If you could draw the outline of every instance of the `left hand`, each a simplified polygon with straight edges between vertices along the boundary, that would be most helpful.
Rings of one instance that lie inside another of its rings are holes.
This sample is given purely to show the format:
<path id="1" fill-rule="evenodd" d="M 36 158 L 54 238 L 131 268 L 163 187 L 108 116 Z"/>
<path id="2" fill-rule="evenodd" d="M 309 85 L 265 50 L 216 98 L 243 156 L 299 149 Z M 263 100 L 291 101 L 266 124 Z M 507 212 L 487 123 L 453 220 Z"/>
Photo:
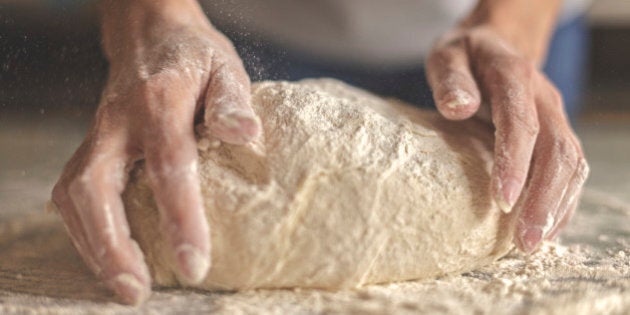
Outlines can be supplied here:
<path id="1" fill-rule="evenodd" d="M 132 236 L 121 196 L 127 182 L 129 170 L 140 160 L 145 160 L 146 170 L 160 217 L 160 226 L 153 227 L 162 233 L 164 244 L 178 279 L 188 285 L 202 282 L 211 267 L 211 252 L 210 227 L 207 221 L 200 189 L 195 128 L 196 122 L 201 134 L 230 144 L 244 144 L 256 138 L 260 132 L 260 122 L 251 106 L 250 80 L 232 43 L 212 26 L 195 0 L 146 0 L 124 1 L 103 1 L 103 48 L 110 65 L 109 75 L 93 124 L 84 141 L 68 163 L 53 190 L 52 199 L 63 219 L 72 242 L 83 259 L 96 275 L 126 303 L 136 305 L 147 299 L 151 291 L 151 278 L 141 250 Z"/>
<path id="2" fill-rule="evenodd" d="M 564 112 L 562 97 L 555 87 L 536 66 L 536 62 L 527 56 L 495 29 L 487 25 L 462 27 L 440 38 L 427 60 L 427 75 L 438 110 L 446 119 L 461 120 L 486 112 L 495 127 L 494 167 L 491 182 L 491 191 L 498 205 L 506 212 L 516 208 L 518 219 L 514 240 L 518 248 L 527 253 L 533 252 L 544 239 L 552 239 L 571 217 L 577 205 L 578 197 L 588 173 L 588 167 L 580 144 Z"/>

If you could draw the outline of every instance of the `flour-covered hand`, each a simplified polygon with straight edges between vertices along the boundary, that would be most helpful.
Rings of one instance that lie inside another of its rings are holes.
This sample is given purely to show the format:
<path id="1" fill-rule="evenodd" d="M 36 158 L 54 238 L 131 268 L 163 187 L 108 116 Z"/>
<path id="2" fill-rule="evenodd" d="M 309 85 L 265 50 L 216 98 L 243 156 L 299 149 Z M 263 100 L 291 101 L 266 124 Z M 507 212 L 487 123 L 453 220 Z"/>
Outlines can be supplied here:
<path id="1" fill-rule="evenodd" d="M 139 1 L 107 1 L 103 2 L 103 27 L 104 49 L 110 63 L 109 77 L 92 126 L 86 138 L 67 164 L 52 194 L 52 199 L 62 217 L 73 243 L 90 268 L 127 303 L 137 304 L 149 296 L 151 280 L 140 249 L 131 237 L 120 195 L 124 189 L 130 167 L 143 158 L 161 217 L 161 230 L 167 240 L 180 277 L 184 282 L 197 283 L 203 280 L 210 267 L 210 248 L 209 231 L 200 193 L 194 124 L 200 122 L 204 134 L 229 143 L 242 144 L 256 137 L 260 129 L 259 121 L 250 105 L 250 81 L 230 41 L 212 27 L 195 1 Z"/>
<path id="2" fill-rule="evenodd" d="M 427 74 L 438 110 L 444 117 L 454 120 L 466 119 L 475 115 L 492 123 L 495 128 L 495 154 L 491 185 L 491 190 L 498 205 L 507 213 L 514 208 L 518 217 L 514 240 L 518 248 L 528 253 L 534 251 L 543 239 L 555 237 L 559 229 L 568 221 L 576 207 L 578 196 L 588 174 L 588 168 L 580 143 L 572 129 L 564 111 L 562 97 L 554 86 L 537 67 L 540 62 L 541 48 L 527 49 L 518 38 L 528 38 L 522 34 L 515 35 L 498 26 L 496 22 L 483 22 L 490 14 L 486 13 L 473 23 L 465 22 L 458 28 L 442 37 L 436 44 L 427 61 Z"/>

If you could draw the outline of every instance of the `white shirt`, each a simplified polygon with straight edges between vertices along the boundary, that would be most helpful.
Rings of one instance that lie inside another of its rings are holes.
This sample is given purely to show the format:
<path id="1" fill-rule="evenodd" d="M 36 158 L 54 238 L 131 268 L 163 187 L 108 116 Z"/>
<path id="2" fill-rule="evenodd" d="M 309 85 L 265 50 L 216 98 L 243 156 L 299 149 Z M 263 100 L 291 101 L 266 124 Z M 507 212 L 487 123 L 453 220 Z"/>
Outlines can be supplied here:
<path id="1" fill-rule="evenodd" d="M 420 64 L 436 38 L 448 30 L 474 6 L 476 0 L 443 0 L 439 1 L 405 0 L 215 0 L 203 2 L 205 10 L 213 23 L 236 30 L 248 33 L 253 33 L 273 43 L 304 54 L 339 62 L 361 65 L 374 65 L 406 66 Z M 585 12 L 590 0 L 565 0 L 560 20 L 567 20 Z"/>

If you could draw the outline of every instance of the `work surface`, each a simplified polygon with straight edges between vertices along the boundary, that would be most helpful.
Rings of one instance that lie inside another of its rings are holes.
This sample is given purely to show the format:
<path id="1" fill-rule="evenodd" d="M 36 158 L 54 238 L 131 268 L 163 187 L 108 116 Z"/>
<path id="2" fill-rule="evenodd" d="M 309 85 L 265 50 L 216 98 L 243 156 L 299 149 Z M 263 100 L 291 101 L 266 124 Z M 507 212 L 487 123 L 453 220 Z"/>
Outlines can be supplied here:
<path id="1" fill-rule="evenodd" d="M 0 116 L 0 314 L 129 314 L 133 313 L 186 314 L 221 312 L 228 314 L 243 313 L 357 313 L 380 314 L 429 312 L 461 314 L 473 313 L 508 314 L 534 313 L 547 314 L 567 314 L 624 313 L 630 310 L 630 193 L 630 126 L 585 124 L 579 129 L 591 166 L 591 176 L 587 184 L 579 211 L 561 237 L 561 242 L 545 244 L 541 252 L 530 257 L 512 254 L 492 265 L 470 273 L 428 281 L 369 286 L 359 290 L 336 292 L 301 290 L 287 290 L 211 293 L 178 289 L 158 289 L 145 305 L 135 308 L 117 304 L 112 294 L 88 272 L 71 246 L 62 225 L 56 216 L 43 210 L 53 184 L 63 165 L 84 135 L 85 125 L 72 118 L 47 117 L 44 113 L 38 117 Z"/>

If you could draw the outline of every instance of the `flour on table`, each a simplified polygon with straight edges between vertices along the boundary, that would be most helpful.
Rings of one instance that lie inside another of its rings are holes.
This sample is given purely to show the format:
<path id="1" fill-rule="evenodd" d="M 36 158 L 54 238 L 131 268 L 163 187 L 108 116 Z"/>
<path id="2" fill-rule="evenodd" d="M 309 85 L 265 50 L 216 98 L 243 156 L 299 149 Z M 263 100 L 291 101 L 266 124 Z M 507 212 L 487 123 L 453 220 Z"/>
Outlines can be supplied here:
<path id="1" fill-rule="evenodd" d="M 263 133 L 257 140 L 245 146 L 217 143 L 206 145 L 200 151 L 199 171 L 207 216 L 211 229 L 212 266 L 206 279 L 198 287 L 204 289 L 301 288 L 345 289 L 370 284 L 429 278 L 469 271 L 488 264 L 505 255 L 512 247 L 513 214 L 504 214 L 492 200 L 489 188 L 493 141 L 492 130 L 485 124 L 475 120 L 448 122 L 433 112 L 420 110 L 393 100 L 386 100 L 334 80 L 306 80 L 295 83 L 281 82 L 265 82 L 254 84 L 252 91 L 254 109 L 261 118 Z M 125 205 L 133 236 L 142 248 L 156 284 L 170 286 L 179 283 L 159 228 L 159 217 L 142 163 L 134 170 L 124 195 Z"/>

